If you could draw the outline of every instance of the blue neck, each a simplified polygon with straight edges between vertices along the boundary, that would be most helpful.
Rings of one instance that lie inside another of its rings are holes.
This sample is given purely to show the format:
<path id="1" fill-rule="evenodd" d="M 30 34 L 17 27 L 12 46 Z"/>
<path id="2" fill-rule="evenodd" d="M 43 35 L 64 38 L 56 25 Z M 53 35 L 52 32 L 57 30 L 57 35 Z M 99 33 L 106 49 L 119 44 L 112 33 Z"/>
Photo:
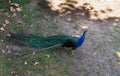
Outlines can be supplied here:
<path id="1" fill-rule="evenodd" d="M 85 35 L 87 31 L 84 31 L 83 35 L 85 36 Z"/>
<path id="2" fill-rule="evenodd" d="M 85 36 L 87 31 L 84 31 L 82 36 L 79 38 L 77 43 L 75 47 L 75 49 L 82 45 L 85 39 Z"/>

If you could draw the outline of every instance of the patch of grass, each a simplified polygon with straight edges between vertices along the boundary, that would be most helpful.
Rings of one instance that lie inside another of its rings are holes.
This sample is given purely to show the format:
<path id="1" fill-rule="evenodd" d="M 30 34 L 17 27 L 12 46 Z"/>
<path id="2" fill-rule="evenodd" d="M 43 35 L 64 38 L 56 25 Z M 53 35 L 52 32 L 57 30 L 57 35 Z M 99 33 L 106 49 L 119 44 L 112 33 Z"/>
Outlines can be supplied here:
<path id="1" fill-rule="evenodd" d="M 107 32 L 104 32 L 104 37 L 108 36 L 112 36 L 114 32 L 109 32 L 111 31 Z"/>
<path id="2" fill-rule="evenodd" d="M 58 35 L 66 35 L 62 32 L 59 32 Z"/>
<path id="3" fill-rule="evenodd" d="M 14 31 L 12 32 L 16 31 L 18 33 L 23 33 L 28 30 L 26 29 L 29 27 L 28 24 L 23 23 L 19 25 L 20 24 L 15 24 L 17 23 L 13 20 L 11 20 L 11 24 L 10 28 L 7 29 L 12 29 L 7 32 L 11 32 Z"/>
<path id="4" fill-rule="evenodd" d="M 46 1 L 47 0 L 40 0 L 42 1 L 38 3 L 40 9 L 48 9 L 49 7 Z"/>
<path id="5" fill-rule="evenodd" d="M 8 54 L 7 56 L 10 57 L 11 61 L 8 60 L 6 56 L 3 55 L 0 55 L 0 76 L 11 76 L 14 74 L 11 74 L 11 73 L 13 70 L 15 75 L 20 75 L 20 76 L 27 72 L 28 71 L 30 71 L 34 73 L 35 74 L 40 74 L 42 76 L 72 76 L 73 74 L 73 69 L 71 69 L 71 64 L 69 63 L 65 63 L 67 62 L 62 61 L 58 54 L 56 54 L 56 51 L 49 51 L 51 52 L 46 52 L 38 53 L 34 55 L 30 54 L 20 57 L 16 57 L 12 56 L 14 58 L 11 58 Z M 25 65 L 25 60 L 28 63 L 26 64 Z M 48 54 L 51 57 L 47 57 Z M 23 52 L 25 50 L 24 48 Z M 35 63 L 37 62 L 38 64 Z"/>
<path id="6" fill-rule="evenodd" d="M 6 17 L 2 14 L 0 14 L 0 19 L 3 19 Z M 0 20 L 1 21 L 3 20 Z"/>
<path id="7" fill-rule="evenodd" d="M 120 38 L 118 39 L 116 39 L 114 46 L 114 48 L 116 51 L 120 50 Z"/>
<path id="8" fill-rule="evenodd" d="M 19 14 L 21 14 L 23 19 L 25 23 L 31 24 L 34 17 L 33 18 L 33 14 L 34 14 L 32 9 L 31 6 L 27 5 L 23 7 L 23 11 Z"/>
<path id="9" fill-rule="evenodd" d="M 83 60 L 85 57 L 82 55 L 80 55 L 79 58 L 81 60 Z"/>
<path id="10" fill-rule="evenodd" d="M 5 55 L 1 55 L 0 53 L 0 76 L 6 76 L 6 72 L 8 72 L 12 66 L 13 62 L 12 60 L 8 60 L 8 57 L 7 59 Z"/>
<path id="11" fill-rule="evenodd" d="M 114 65 L 115 63 L 114 64 L 113 59 L 109 59 L 109 64 Z"/>
<path id="12" fill-rule="evenodd" d="M 38 35 L 42 35 L 42 31 L 40 30 L 42 30 L 42 26 L 44 25 L 40 24 L 37 24 L 35 27 L 34 25 L 35 29 L 33 30 L 33 34 Z"/>
<path id="13" fill-rule="evenodd" d="M 116 51 L 120 50 L 120 40 L 119 36 L 120 30 L 120 26 L 118 25 L 114 27 L 115 32 L 118 34 L 118 38 L 115 39 L 114 48 Z"/>
<path id="14" fill-rule="evenodd" d="M 115 28 L 114 28 L 116 32 L 120 32 L 120 26 L 115 26 Z"/>
<path id="15" fill-rule="evenodd" d="M 57 63 L 61 63 L 61 60 L 60 59 L 55 52 L 51 52 L 49 53 L 50 57 L 50 58 L 47 57 L 45 53 L 41 53 L 34 55 L 32 55 L 30 54 L 23 57 L 19 58 L 19 62 L 18 60 L 17 65 L 15 68 L 15 71 L 19 74 L 25 73 L 27 71 L 31 71 L 37 73 L 41 73 L 41 75 L 46 76 L 51 70 L 48 69 L 53 69 L 57 67 L 53 67 L 56 65 L 56 61 Z M 35 65 L 35 62 L 39 62 L 39 64 L 37 65 Z M 24 62 L 27 61 L 27 63 L 25 66 Z"/>
<path id="16" fill-rule="evenodd" d="M 28 4 L 33 0 L 11 0 L 11 3 L 17 3 L 21 5 L 22 6 L 26 5 L 24 4 Z"/>
<path id="17" fill-rule="evenodd" d="M 37 18 L 45 18 L 45 14 L 42 12 L 36 10 L 36 12 L 34 12 L 34 17 Z"/>
<path id="18" fill-rule="evenodd" d="M 49 60 L 47 58 L 43 53 L 41 53 L 34 55 L 34 56 L 30 54 L 31 55 L 26 55 L 25 57 L 19 58 L 22 60 L 16 65 L 19 65 L 15 68 L 18 73 L 19 74 L 23 73 L 27 71 L 31 71 L 35 72 L 44 73 L 45 71 L 45 65 L 48 64 L 49 64 Z M 36 65 L 35 66 L 35 62 L 39 62 L 41 64 Z M 25 63 L 24 65 L 25 61 L 27 61 L 27 62 L 26 66 Z"/>
<path id="19" fill-rule="evenodd" d="M 71 14 L 71 18 L 74 20 L 77 20 L 78 19 L 77 15 L 73 14 L 72 16 Z"/>
<path id="20" fill-rule="evenodd" d="M 74 29 L 78 29 L 78 25 L 74 25 L 73 27 Z"/>
<path id="21" fill-rule="evenodd" d="M 9 5 L 8 0 L 0 0 L 0 9 L 4 9 L 4 11 L 9 11 L 10 3 Z"/>
<path id="22" fill-rule="evenodd" d="M 0 9 L 4 9 L 4 11 L 9 11 L 10 5 L 10 3 L 8 3 L 8 0 L 0 0 Z M 31 2 L 31 0 L 11 0 L 11 3 L 17 3 L 21 5 L 19 6 L 25 6 L 23 5 L 27 4 Z"/>
<path id="23" fill-rule="evenodd" d="M 106 76 L 104 73 L 100 72 L 96 72 L 97 76 Z"/>
<path id="24" fill-rule="evenodd" d="M 17 27 L 19 29 L 19 33 L 24 33 L 26 30 L 28 26 L 26 25 L 21 25 Z"/>
<path id="25" fill-rule="evenodd" d="M 68 76 L 72 75 L 72 72 L 73 70 L 69 68 L 71 66 L 69 65 L 63 61 L 61 59 L 56 53 L 57 52 L 52 51 L 52 52 L 43 53 L 39 53 L 34 55 L 30 54 L 22 57 L 16 57 L 16 56 L 12 58 L 11 58 L 10 62 L 8 59 L 9 55 L 6 57 L 5 55 L 0 55 L 0 76 L 11 76 L 13 75 L 10 75 L 11 71 L 15 71 L 15 74 L 22 76 L 25 72 L 30 71 L 34 72 L 35 73 L 40 73 L 40 75 L 45 76 Z M 29 5 L 25 5 L 31 1 L 32 0 L 12 0 L 13 3 L 16 3 L 21 4 L 19 5 L 23 7 L 23 10 L 20 12 L 16 12 L 17 14 L 16 18 L 11 18 L 10 21 L 11 29 L 12 27 L 19 33 L 23 33 L 28 29 L 32 30 L 33 34 L 38 35 L 43 34 L 41 33 L 42 27 L 44 25 L 37 23 L 36 19 L 41 19 L 45 17 L 45 14 L 35 9 Z M 57 23 L 53 22 L 51 24 L 51 28 L 56 29 L 58 29 L 58 27 Z M 29 49 L 30 49 L 31 52 L 31 49 L 32 48 L 29 48 L 25 46 L 26 47 L 24 50 L 24 46 L 20 48 L 23 50 L 21 51 L 25 51 Z M 18 20 L 16 19 L 24 21 L 20 25 L 15 22 Z M 34 25 L 32 29 L 29 28 L 31 24 L 35 24 Z M 6 9 L 9 10 L 9 7 L 6 3 L 5 8 L 6 6 L 8 7 Z M 49 58 L 45 55 L 48 54 L 51 56 Z M 35 65 L 35 62 L 39 62 L 39 64 L 37 65 Z M 0 39 L 2 39 L 2 33 L 0 36 Z M 25 61 L 27 61 L 27 64 L 25 64 Z M 1 5 L 0 6 L 2 6 L 4 8 L 3 4 Z M 32 49 L 33 50 L 39 50 L 37 49 Z M 5 1 L 1 0 L 0 1 L 4 1 L 3 2 Z M 18 51 L 20 50 L 15 50 Z M 6 1 L 8 0 L 4 0 Z M 53 72 L 54 71 L 56 72 Z"/>
<path id="26" fill-rule="evenodd" d="M 103 43 L 99 43 L 99 46 L 98 44 L 97 49 L 101 51 L 105 51 L 106 50 L 105 46 L 105 42 Z"/>
<path id="27" fill-rule="evenodd" d="M 35 21 L 36 21 L 37 18 L 45 18 L 45 14 L 44 13 L 37 10 L 31 6 L 29 5 L 27 5 L 23 7 L 23 11 L 20 13 L 25 23 L 31 24 L 32 23 Z"/>
<path id="28" fill-rule="evenodd" d="M 35 24 L 35 26 L 33 26 L 32 31 L 33 29 L 34 33 L 34 34 L 38 34 L 36 35 L 41 34 L 41 31 L 42 25 L 37 23 L 36 22 L 37 19 L 44 18 L 44 14 L 43 13 L 38 11 L 29 5 L 26 5 L 24 6 L 22 11 L 18 13 L 17 17 L 12 19 L 11 17 L 11 22 L 10 20 L 12 27 L 13 25 L 13 29 L 14 27 L 16 31 L 21 33 L 25 33 L 24 32 L 29 30 L 30 29 L 30 25 Z M 18 20 L 22 20 L 22 24 L 18 25 L 20 24 L 16 24 L 17 19 Z M 36 29 L 34 31 L 33 28 L 34 28 Z"/>
<path id="29" fill-rule="evenodd" d="M 51 28 L 56 29 L 58 29 L 59 28 L 56 22 L 52 22 L 51 24 Z"/>
<path id="30" fill-rule="evenodd" d="M 84 70 L 83 76 L 89 76 L 91 73 L 89 69 L 85 67 L 81 66 L 79 72 L 83 72 Z"/>
<path id="31" fill-rule="evenodd" d="M 3 34 L 1 32 L 0 34 L 0 40 L 4 39 L 3 38 Z"/>

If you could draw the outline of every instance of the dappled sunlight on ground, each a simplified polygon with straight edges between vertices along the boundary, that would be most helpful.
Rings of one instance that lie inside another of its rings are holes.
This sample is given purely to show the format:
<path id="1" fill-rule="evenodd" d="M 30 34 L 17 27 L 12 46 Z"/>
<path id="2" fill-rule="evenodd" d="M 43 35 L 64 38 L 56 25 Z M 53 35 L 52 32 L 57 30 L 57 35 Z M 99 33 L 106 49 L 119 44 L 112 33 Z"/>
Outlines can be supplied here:
<path id="1" fill-rule="evenodd" d="M 120 0 L 47 0 L 48 3 L 49 1 L 49 5 L 53 11 L 56 11 L 60 13 L 65 13 L 63 14 L 67 13 L 67 14 L 72 12 L 69 11 L 76 10 L 80 10 L 79 14 L 82 15 L 87 15 L 88 18 L 93 19 L 105 19 L 109 18 L 120 17 L 120 12 L 119 14 L 120 10 Z M 82 12 L 80 11 L 83 10 Z"/>
<path id="2" fill-rule="evenodd" d="M 49 1 L 49 5 L 53 11 L 52 11 L 41 1 L 46 1 L 44 0 L 31 0 L 33 1 L 28 4 L 23 5 L 19 4 L 22 9 L 20 12 L 11 10 L 7 11 L 9 12 L 4 12 L 4 10 L 0 8 L 0 49 L 1 47 L 0 54 L 0 76 L 55 76 L 120 76 L 120 17 L 119 19 L 120 15 L 119 13 L 120 9 L 120 0 L 46 0 Z M 21 34 L 19 33 L 31 34 L 41 36 L 62 35 L 68 35 L 76 37 L 80 37 L 85 29 L 89 29 L 86 35 L 86 39 L 83 45 L 76 50 L 78 51 L 74 54 L 73 55 L 71 49 L 65 48 L 55 48 L 47 50 L 43 52 L 37 52 L 39 51 L 43 49 L 44 48 L 38 48 L 29 46 L 21 45 L 17 45 L 13 43 L 15 42 L 8 42 L 6 38 L 8 36 L 10 36 L 10 32 L 12 33 Z M 13 53 L 22 53 L 25 52 L 29 52 L 30 54 L 23 56 L 14 56 Z M 18 0 L 22 3 L 29 0 Z M 16 6 L 20 2 L 16 2 L 12 7 Z M 18 9 L 16 7 L 14 9 Z"/>

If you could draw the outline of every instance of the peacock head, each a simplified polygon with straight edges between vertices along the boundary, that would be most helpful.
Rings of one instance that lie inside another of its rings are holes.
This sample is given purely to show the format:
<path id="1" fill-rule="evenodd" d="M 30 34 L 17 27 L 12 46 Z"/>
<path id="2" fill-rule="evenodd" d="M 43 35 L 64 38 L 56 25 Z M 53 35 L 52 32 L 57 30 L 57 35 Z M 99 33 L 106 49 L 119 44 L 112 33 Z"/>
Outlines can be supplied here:
<path id="1" fill-rule="evenodd" d="M 85 38 L 85 35 L 88 30 L 85 30 L 83 33 L 83 34 L 78 40 L 76 44 L 73 48 L 74 50 L 81 46 L 84 42 Z"/>
<path id="2" fill-rule="evenodd" d="M 85 30 L 83 34 L 84 36 L 88 30 Z"/>

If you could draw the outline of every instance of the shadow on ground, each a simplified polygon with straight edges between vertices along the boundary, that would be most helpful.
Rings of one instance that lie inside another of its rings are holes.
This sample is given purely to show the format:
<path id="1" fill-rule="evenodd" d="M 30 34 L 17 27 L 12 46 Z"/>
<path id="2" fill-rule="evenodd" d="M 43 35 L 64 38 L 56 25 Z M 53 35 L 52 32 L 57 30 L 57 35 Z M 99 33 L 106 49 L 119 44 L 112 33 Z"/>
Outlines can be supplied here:
<path id="1" fill-rule="evenodd" d="M 120 74 L 120 56 L 115 53 L 120 51 L 120 20 L 117 13 L 116 15 L 118 16 L 111 16 L 107 15 L 113 13 L 112 9 L 101 9 L 98 12 L 94 10 L 96 7 L 92 6 L 91 3 L 83 3 L 83 6 L 80 6 L 79 11 L 77 7 L 74 11 L 71 12 L 71 9 L 66 9 L 68 8 L 64 7 L 63 6 L 67 5 L 65 4 L 60 5 L 66 10 L 58 14 L 60 11 L 52 13 L 48 8 L 47 10 L 42 8 L 37 5 L 41 3 L 39 3 L 38 0 L 34 0 L 30 3 L 23 7 L 23 12 L 17 12 L 18 15 L 14 17 L 10 17 L 15 13 L 10 14 L 6 14 L 2 11 L 3 12 L 0 12 L 1 19 L 0 24 L 2 28 L 1 29 L 2 35 L 1 33 L 1 51 L 0 56 L 1 63 L 0 67 L 1 67 L 0 71 L 1 75 L 5 75 L 7 76 L 11 74 L 12 75 L 33 76 L 37 75 L 48 76 L 54 76 L 52 75 L 59 76 L 67 76 L 65 75 L 72 76 L 119 76 Z M 77 49 L 78 51 L 74 54 L 70 54 L 68 53 L 69 49 L 67 49 L 67 53 L 64 47 L 64 49 L 54 49 L 49 52 L 35 54 L 31 54 L 21 57 L 12 56 L 5 53 L 11 53 L 11 51 L 27 51 L 40 50 L 39 48 L 35 48 L 24 46 L 12 45 L 12 43 L 8 43 L 2 42 L 4 37 L 3 35 L 5 35 L 9 33 L 9 32 L 13 32 L 17 33 L 18 31 L 26 33 L 31 33 L 37 35 L 43 35 L 47 36 L 49 35 L 64 34 L 72 36 L 72 35 L 76 36 L 80 36 L 86 26 L 88 29 L 88 33 L 87 31 L 86 39 L 84 43 L 81 47 Z M 3 24 L 6 19 L 10 22 L 4 26 Z M 73 6 L 69 4 L 69 6 L 74 8 L 76 6 Z M 94 16 L 92 20 L 92 15 Z M 104 17 L 100 16 L 104 15 Z M 19 22 L 21 21 L 22 23 Z"/>

